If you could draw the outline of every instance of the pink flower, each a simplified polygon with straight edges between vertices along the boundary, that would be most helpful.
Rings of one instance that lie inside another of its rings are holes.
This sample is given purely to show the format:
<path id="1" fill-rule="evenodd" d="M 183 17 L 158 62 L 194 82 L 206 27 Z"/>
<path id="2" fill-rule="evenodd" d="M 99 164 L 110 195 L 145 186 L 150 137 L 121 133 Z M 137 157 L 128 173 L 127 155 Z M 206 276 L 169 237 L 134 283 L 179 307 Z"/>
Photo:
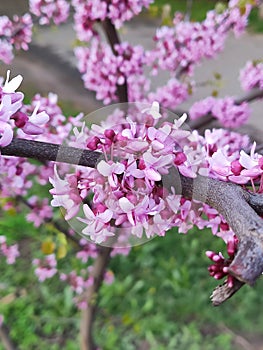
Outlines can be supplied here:
<path id="1" fill-rule="evenodd" d="M 116 163 L 108 164 L 106 161 L 102 160 L 102 162 L 101 160 L 97 166 L 97 169 L 100 174 L 106 177 L 108 177 L 108 180 L 111 187 L 117 187 L 118 185 L 118 176 L 116 175 L 119 175 L 123 173 L 125 169 L 125 167 L 124 165 L 120 163 Z"/>
<path id="2" fill-rule="evenodd" d="M 53 277 L 57 272 L 57 262 L 54 254 L 52 254 L 45 256 L 43 260 L 38 259 L 34 259 L 32 263 L 36 266 L 35 271 L 36 276 L 37 276 L 39 281 L 41 282 L 45 281 L 45 280 Z"/>
<path id="3" fill-rule="evenodd" d="M 85 219 L 79 218 L 78 219 L 88 225 L 82 231 L 83 235 L 88 235 L 96 243 L 102 243 L 107 237 L 115 235 L 113 233 L 108 230 L 109 223 L 112 218 L 113 214 L 112 210 L 107 209 L 103 212 L 96 215 L 94 213 L 89 207 L 86 203 L 83 206 L 83 210 L 85 215 Z"/>
<path id="4" fill-rule="evenodd" d="M 38 102 L 32 114 L 28 119 L 22 129 L 25 134 L 34 135 L 38 135 L 43 133 L 44 132 L 43 125 L 45 124 L 49 121 L 49 117 L 46 112 L 43 111 L 38 113 L 38 110 L 40 106 L 40 102 Z"/>

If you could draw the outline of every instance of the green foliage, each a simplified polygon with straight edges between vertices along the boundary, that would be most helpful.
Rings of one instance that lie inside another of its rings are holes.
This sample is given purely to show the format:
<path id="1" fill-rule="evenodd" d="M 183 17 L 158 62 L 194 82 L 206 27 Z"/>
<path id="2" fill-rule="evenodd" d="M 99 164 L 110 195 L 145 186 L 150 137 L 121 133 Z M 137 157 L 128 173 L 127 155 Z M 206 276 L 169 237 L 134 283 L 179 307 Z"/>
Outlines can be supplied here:
<path id="1" fill-rule="evenodd" d="M 212 236 L 210 231 L 201 231 L 194 229 L 186 235 L 180 235 L 174 230 L 168 233 L 165 238 L 156 238 L 144 245 L 133 248 L 129 256 L 116 256 L 111 262 L 111 268 L 115 274 L 115 282 L 111 285 L 103 285 L 100 292 L 98 315 L 95 327 L 96 339 L 102 350 L 139 350 L 147 348 L 153 350 L 189 350 L 239 349 L 234 345 L 232 332 L 239 334 L 248 332 L 261 334 L 263 323 L 263 315 L 257 311 L 263 302 L 263 297 L 261 293 L 262 281 L 259 281 L 255 288 L 243 287 L 237 295 L 219 308 L 212 307 L 209 298 L 209 293 L 219 283 L 208 276 L 207 268 L 209 262 L 204 253 L 206 249 L 224 252 L 225 247 L 221 239 Z M 72 303 L 72 290 L 56 277 L 43 283 L 39 284 L 34 274 L 31 262 L 34 251 L 40 254 L 41 243 L 51 234 L 49 229 L 37 230 L 25 221 L 23 212 L 13 216 L 8 213 L 1 213 L 0 234 L 6 234 L 10 243 L 14 240 L 18 240 L 24 257 L 12 266 L 5 265 L 4 257 L 0 258 L 1 279 L 0 288 L 0 313 L 4 315 L 6 324 L 11 329 L 11 336 L 19 345 L 21 350 L 52 349 L 78 350 L 79 312 Z M 66 258 L 58 261 L 66 270 L 78 269 L 82 266 L 69 249 L 69 253 Z M 230 328 L 231 332 L 225 332 L 221 330 Z"/>
<path id="2" fill-rule="evenodd" d="M 263 325 L 263 318 L 255 310 L 263 300 L 259 292 L 261 283 L 254 289 L 245 286 L 234 299 L 230 300 L 219 308 L 214 308 L 210 303 L 209 294 L 218 283 L 209 277 L 206 268 L 209 263 L 204 253 L 204 249 L 224 250 L 224 243 L 219 239 L 211 236 L 211 232 L 194 230 L 187 235 L 178 235 L 174 229 L 164 238 L 157 238 L 142 246 L 135 247 L 128 257 L 118 256 L 112 262 L 111 267 L 115 273 L 116 281 L 110 286 L 104 285 L 101 292 L 100 313 L 97 322 L 97 340 L 102 349 L 109 350 L 116 348 L 121 349 L 139 349 L 145 347 L 155 350 L 168 349 L 174 350 L 199 349 L 234 349 L 231 332 L 226 333 L 222 332 L 222 327 L 233 330 L 238 333 L 249 329 L 260 333 Z M 257 316 L 257 321 L 253 318 Z"/>
<path id="3" fill-rule="evenodd" d="M 217 4 L 220 1 L 214 0 L 193 0 L 191 11 L 191 20 L 196 21 L 201 21 L 205 19 L 207 11 L 214 9 Z M 184 13 L 186 13 L 187 9 L 187 0 L 155 0 L 152 6 L 151 7 L 152 9 L 157 8 L 155 10 L 155 14 L 161 15 L 163 11 L 163 7 L 168 4 L 171 8 L 171 12 L 172 18 L 174 13 L 174 12 L 178 11 Z M 226 2 L 227 1 L 223 0 L 222 3 Z"/>
<path id="4" fill-rule="evenodd" d="M 163 24 L 171 25 L 174 12 L 178 11 L 186 14 L 187 8 L 187 0 L 155 0 L 153 5 L 150 8 L 150 14 L 159 17 L 163 15 L 163 10 L 165 5 L 169 5 L 171 9 L 170 14 L 168 19 L 166 13 L 163 19 L 164 23 Z M 204 20 L 207 12 L 208 11 L 216 8 L 217 11 L 223 10 L 225 3 L 227 3 L 227 0 L 223 0 L 219 1 L 215 0 L 193 0 L 191 11 L 190 19 L 193 21 L 200 21 Z M 259 15 L 259 9 L 253 9 L 251 14 L 249 18 L 249 29 L 253 32 L 259 33 L 263 33 L 263 19 Z M 249 0 L 245 0 L 246 2 Z"/>

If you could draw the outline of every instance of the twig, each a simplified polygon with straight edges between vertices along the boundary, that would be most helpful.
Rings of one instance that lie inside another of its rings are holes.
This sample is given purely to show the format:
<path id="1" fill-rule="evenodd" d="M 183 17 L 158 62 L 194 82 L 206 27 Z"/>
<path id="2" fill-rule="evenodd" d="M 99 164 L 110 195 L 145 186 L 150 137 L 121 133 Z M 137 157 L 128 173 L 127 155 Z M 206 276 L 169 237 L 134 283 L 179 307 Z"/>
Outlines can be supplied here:
<path id="1" fill-rule="evenodd" d="M 18 350 L 18 348 L 11 339 L 9 333 L 9 329 L 3 323 L 0 327 L 0 338 L 3 345 L 6 350 Z"/>
<path id="2" fill-rule="evenodd" d="M 112 248 L 100 246 L 99 248 L 98 255 L 94 263 L 93 268 L 93 274 L 94 282 L 86 292 L 86 300 L 88 304 L 87 308 L 82 311 L 81 323 L 80 328 L 81 350 L 96 350 L 93 338 L 93 325 L 95 317 L 97 306 L 97 295 L 103 280 L 108 263 L 110 259 Z"/>
<path id="3" fill-rule="evenodd" d="M 240 348 L 241 347 L 245 350 L 254 350 L 254 348 L 244 337 L 239 334 L 237 334 L 230 329 L 224 325 L 223 325 L 220 327 L 222 332 L 227 333 L 228 333 L 235 339 L 233 339 L 236 345 Z"/>
<path id="4" fill-rule="evenodd" d="M 258 89 L 254 89 L 252 90 L 246 94 L 240 97 L 237 97 L 234 101 L 236 105 L 240 105 L 244 102 L 251 102 L 257 99 L 263 98 L 263 90 Z M 188 122 L 189 126 L 193 129 L 197 129 L 204 128 L 214 120 L 215 120 L 215 117 L 210 113 L 207 114 L 195 120 L 191 120 Z"/>
<path id="5" fill-rule="evenodd" d="M 115 46 L 116 44 L 120 44 L 120 40 L 117 32 L 115 26 L 114 26 L 109 18 L 106 18 L 105 20 L 101 22 L 102 26 L 103 29 L 110 45 L 113 53 L 117 56 L 118 55 L 116 51 Z M 117 85 L 117 94 L 120 103 L 124 103 L 128 102 L 128 93 L 127 80 L 125 76 L 124 84 L 121 85 Z"/>
<path id="6" fill-rule="evenodd" d="M 78 239 L 74 236 L 71 235 L 67 229 L 60 224 L 60 222 L 56 221 L 52 218 L 50 219 L 45 219 L 44 223 L 46 224 L 48 223 L 53 225 L 56 229 L 62 233 L 70 240 L 78 246 L 81 247 L 79 239 Z M 21 196 L 17 196 L 16 199 L 27 207 L 32 210 L 34 209 L 34 206 L 29 203 L 25 198 Z"/>

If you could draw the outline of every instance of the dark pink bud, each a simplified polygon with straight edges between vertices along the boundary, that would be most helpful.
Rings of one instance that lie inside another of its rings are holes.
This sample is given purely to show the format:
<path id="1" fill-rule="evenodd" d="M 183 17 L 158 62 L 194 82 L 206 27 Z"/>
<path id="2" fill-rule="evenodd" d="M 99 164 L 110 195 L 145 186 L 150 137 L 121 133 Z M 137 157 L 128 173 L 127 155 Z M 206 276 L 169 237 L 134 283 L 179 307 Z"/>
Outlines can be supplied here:
<path id="1" fill-rule="evenodd" d="M 237 176 L 241 174 L 240 173 L 243 168 L 241 164 L 240 164 L 238 160 L 234 160 L 236 161 L 232 161 L 231 164 L 231 170 L 233 174 Z"/>
<path id="2" fill-rule="evenodd" d="M 116 134 L 115 134 L 114 130 L 110 129 L 108 129 L 104 131 L 104 133 L 105 137 L 106 137 L 112 141 L 113 141 L 114 138 Z"/>
<path id="3" fill-rule="evenodd" d="M 224 231 L 227 231 L 229 229 L 229 225 L 227 223 L 221 222 L 220 225 L 220 229 Z"/>
<path id="4" fill-rule="evenodd" d="M 92 150 L 96 150 L 99 143 L 100 143 L 100 139 L 96 136 L 92 137 L 87 143 L 87 147 Z"/>
<path id="5" fill-rule="evenodd" d="M 28 120 L 29 119 L 27 115 L 25 113 L 18 111 L 20 112 L 15 113 L 12 117 L 15 121 L 15 125 L 19 128 L 23 128 Z"/>
<path id="6" fill-rule="evenodd" d="M 263 169 L 263 158 L 262 156 L 259 160 L 259 166 L 262 171 Z"/>
<path id="7" fill-rule="evenodd" d="M 139 162 L 138 167 L 140 170 L 144 170 L 146 167 L 145 163 L 143 159 L 140 159 Z"/>
<path id="8" fill-rule="evenodd" d="M 226 275 L 222 272 L 219 272 L 215 274 L 214 277 L 216 279 L 220 279 L 224 277 Z"/>
<path id="9" fill-rule="evenodd" d="M 184 163 L 187 159 L 186 155 L 182 152 L 179 152 L 175 154 L 174 164 L 178 166 Z"/>
<path id="10" fill-rule="evenodd" d="M 227 251 L 229 256 L 233 256 L 234 255 L 236 250 L 236 246 L 235 242 L 231 240 L 231 242 L 230 240 L 227 244 Z"/>
<path id="11" fill-rule="evenodd" d="M 208 258 L 211 259 L 212 259 L 215 254 L 213 251 L 206 251 L 206 253 L 205 253 Z"/>
<path id="12" fill-rule="evenodd" d="M 23 168 L 19 166 L 17 166 L 16 169 L 16 175 L 19 176 L 22 174 L 23 170 Z"/>

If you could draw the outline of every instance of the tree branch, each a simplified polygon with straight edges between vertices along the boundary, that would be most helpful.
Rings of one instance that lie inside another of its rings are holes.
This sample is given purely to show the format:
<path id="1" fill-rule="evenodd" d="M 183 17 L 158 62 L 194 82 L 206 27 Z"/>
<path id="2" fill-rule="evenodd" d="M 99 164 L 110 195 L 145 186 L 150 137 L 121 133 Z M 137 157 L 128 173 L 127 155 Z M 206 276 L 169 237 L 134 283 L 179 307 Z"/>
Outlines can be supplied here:
<path id="1" fill-rule="evenodd" d="M 115 26 L 114 26 L 109 18 L 106 18 L 105 20 L 101 22 L 104 32 L 111 47 L 112 51 L 116 56 L 118 55 L 116 51 L 115 46 L 116 44 L 120 44 L 120 40 L 117 32 Z M 119 100 L 120 103 L 124 103 L 128 102 L 128 93 L 127 80 L 125 76 L 125 80 L 123 85 L 117 85 L 117 93 Z"/>
<path id="2" fill-rule="evenodd" d="M 232 288 L 224 285 L 215 291 L 215 293 L 212 297 L 213 303 L 217 305 L 230 297 L 245 283 L 253 285 L 261 275 L 263 270 L 263 220 L 258 216 L 257 212 L 261 211 L 263 206 L 263 195 L 258 195 L 254 196 L 233 183 L 228 183 L 205 177 L 198 176 L 194 180 L 180 175 L 180 177 L 182 192 L 182 196 L 189 199 L 194 199 L 205 203 L 214 208 L 223 216 L 237 236 L 239 240 L 238 252 L 229 267 L 229 273 L 235 277 L 240 283 L 236 282 Z"/>
<path id="3" fill-rule="evenodd" d="M 244 102 L 252 102 L 257 99 L 263 98 L 263 90 L 261 89 L 253 89 L 246 94 L 235 99 L 235 104 L 238 105 L 242 104 Z M 188 124 L 193 129 L 197 129 L 204 128 L 214 120 L 215 120 L 215 117 L 210 113 L 207 114 L 195 120 L 190 120 Z M 188 113 L 187 111 L 184 112 Z"/>
<path id="4" fill-rule="evenodd" d="M 99 159 L 102 154 L 98 152 L 91 151 L 77 148 L 37 141 L 22 139 L 13 139 L 11 143 L 5 147 L 0 147 L 1 155 L 23 157 L 35 159 L 41 162 L 50 161 L 63 162 L 63 163 L 83 165 L 89 167 L 95 167 Z"/>
<path id="5" fill-rule="evenodd" d="M 263 219 L 257 214 L 262 214 L 263 210 L 263 196 L 260 194 L 255 195 L 248 192 L 243 189 L 238 185 L 217 180 L 206 177 L 198 176 L 194 179 L 179 175 L 171 177 L 167 174 L 168 178 L 164 180 L 176 189 L 177 193 L 190 200 L 194 199 L 203 202 L 216 209 L 226 220 L 238 237 L 239 241 L 238 251 L 234 259 L 229 268 L 229 272 L 238 280 L 249 285 L 253 285 L 260 276 L 263 270 Z M 15 156 L 20 155 L 24 157 L 26 156 L 43 161 L 50 160 L 48 161 L 64 162 L 74 164 L 78 164 L 82 166 L 95 167 L 102 155 L 101 153 L 76 148 L 20 139 L 15 139 L 7 146 L 0 149 L 3 155 Z M 232 295 L 237 286 L 230 290 L 225 291 L 225 298 L 222 302 Z"/>
<path id="6" fill-rule="evenodd" d="M 98 255 L 94 263 L 93 268 L 93 272 L 94 282 L 90 287 L 85 294 L 85 299 L 88 304 L 87 308 L 82 311 L 82 314 L 80 328 L 81 350 L 96 350 L 97 348 L 94 343 L 93 336 L 93 325 L 95 317 L 97 306 L 97 295 L 103 280 L 108 263 L 110 259 L 112 248 L 100 246 L 99 248 Z"/>
<path id="7" fill-rule="evenodd" d="M 3 345 L 6 350 L 18 350 L 17 346 L 14 343 L 11 339 L 9 334 L 9 330 L 3 323 L 0 327 L 0 338 Z"/>

